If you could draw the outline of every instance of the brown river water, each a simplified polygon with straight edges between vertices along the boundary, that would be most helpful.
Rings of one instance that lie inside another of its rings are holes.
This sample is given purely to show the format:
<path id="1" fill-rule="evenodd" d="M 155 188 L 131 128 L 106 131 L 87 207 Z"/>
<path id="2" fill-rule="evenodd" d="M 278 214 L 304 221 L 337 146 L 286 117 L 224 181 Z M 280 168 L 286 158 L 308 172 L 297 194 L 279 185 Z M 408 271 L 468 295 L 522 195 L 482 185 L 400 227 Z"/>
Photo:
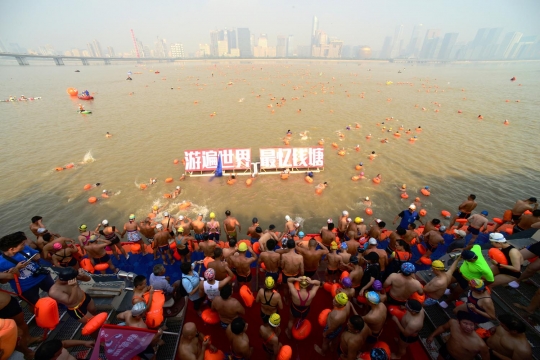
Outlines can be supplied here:
<path id="1" fill-rule="evenodd" d="M 229 208 L 246 229 L 254 215 L 265 228 L 272 222 L 282 229 L 285 214 L 302 221 L 305 233 L 317 232 L 329 216 L 336 220 L 344 209 L 367 220 L 381 218 L 388 223 L 418 195 L 430 217 L 439 216 L 442 209 L 454 212 L 470 192 L 476 194 L 480 210 L 487 209 L 491 217 L 499 215 L 516 200 L 540 195 L 540 127 L 537 117 L 540 110 L 540 65 L 536 62 L 418 65 L 369 62 L 219 62 L 208 61 L 167 64 L 92 66 L 13 65 L 0 66 L 0 100 L 12 96 L 43 97 L 37 101 L 0 103 L 1 140 L 0 161 L 0 233 L 27 229 L 31 216 L 42 215 L 47 228 L 73 238 L 82 222 L 92 228 L 105 218 L 120 227 L 132 212 L 142 220 L 156 203 L 176 216 L 215 213 L 220 221 Z M 325 164 L 323 172 L 315 173 L 313 185 L 305 182 L 303 174 L 294 174 L 284 181 L 277 175 L 260 175 L 250 188 L 242 175 L 234 186 L 226 185 L 226 178 L 193 177 L 178 181 L 185 168 L 172 163 L 190 149 L 251 148 L 253 161 L 259 161 L 259 148 L 284 146 L 283 139 L 289 128 L 293 133 L 289 147 L 317 146 L 319 139 L 325 139 Z M 77 101 L 66 94 L 68 86 L 94 93 L 94 101 Z M 402 125 L 413 133 L 397 138 L 382 130 L 383 125 L 395 132 Z M 351 181 L 357 163 L 363 162 L 366 180 Z M 90 205 L 86 199 L 99 195 L 104 188 L 115 194 Z M 373 201 L 373 217 L 367 216 L 361 199 L 368 195 Z M 179 185 L 183 188 L 179 199 L 162 198 Z M 315 185 L 326 180 L 329 185 L 322 195 L 315 195 Z M 409 200 L 401 200 L 398 185 L 407 184 Z M 94 113 L 86 116 L 76 113 L 79 102 Z M 138 186 L 153 177 L 159 181 L 142 191 Z M 178 204 L 184 200 L 194 203 L 187 211 L 179 210 Z M 84 184 L 102 182 L 100 187 L 84 192 Z M 419 189 L 429 185 L 432 196 L 420 196 Z M 53 169 L 74 162 L 75 168 L 58 172 Z M 347 152 L 341 157 L 331 143 L 335 142 Z M 379 173 L 383 180 L 378 186 L 370 180 Z M 142 73 L 132 75 L 133 81 L 126 81 L 127 71 Z M 287 100 L 283 107 L 274 106 L 283 96 Z M 367 159 L 372 150 L 379 156 L 372 160 Z M 414 143 L 407 140 L 416 134 L 418 140 Z M 173 176 L 172 184 L 163 180 Z M 307 139 L 298 134 L 307 131 Z M 420 125 L 423 132 L 413 131 Z"/>

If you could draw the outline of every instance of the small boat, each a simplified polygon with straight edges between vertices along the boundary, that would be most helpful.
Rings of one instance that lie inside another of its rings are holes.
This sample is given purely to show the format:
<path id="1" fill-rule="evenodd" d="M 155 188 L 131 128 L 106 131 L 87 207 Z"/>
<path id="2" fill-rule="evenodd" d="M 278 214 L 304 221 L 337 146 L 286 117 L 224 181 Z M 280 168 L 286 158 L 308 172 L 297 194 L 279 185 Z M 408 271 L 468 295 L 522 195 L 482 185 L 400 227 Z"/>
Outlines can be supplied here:
<path id="1" fill-rule="evenodd" d="M 125 80 L 133 80 L 131 79 L 133 78 L 129 77 Z"/>
<path id="2" fill-rule="evenodd" d="M 94 98 L 93 96 L 87 95 L 78 95 L 78 99 L 83 100 L 93 100 Z"/>
<path id="3" fill-rule="evenodd" d="M 75 72 L 80 72 L 80 70 L 75 70 Z"/>
<path id="4" fill-rule="evenodd" d="M 92 114 L 92 111 L 86 110 L 78 110 L 77 112 L 81 114 Z"/>
<path id="5" fill-rule="evenodd" d="M 155 71 L 155 74 L 159 74 L 160 72 L 159 71 Z"/>

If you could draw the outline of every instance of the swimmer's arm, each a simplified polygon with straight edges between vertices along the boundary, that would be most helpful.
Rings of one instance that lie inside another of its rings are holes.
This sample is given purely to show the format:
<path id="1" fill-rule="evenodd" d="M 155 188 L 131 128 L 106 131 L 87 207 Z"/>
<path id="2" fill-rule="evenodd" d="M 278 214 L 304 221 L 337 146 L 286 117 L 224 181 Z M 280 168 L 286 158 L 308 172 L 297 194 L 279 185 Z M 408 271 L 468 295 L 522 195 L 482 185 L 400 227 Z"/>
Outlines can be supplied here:
<path id="1" fill-rule="evenodd" d="M 238 231 L 240 234 L 241 230 L 241 225 L 237 220 L 236 224 L 238 227 Z"/>
<path id="2" fill-rule="evenodd" d="M 252 262 L 256 261 L 258 257 L 257 253 L 254 252 L 251 246 L 248 246 L 248 251 L 252 254 L 252 258 L 250 259 L 249 260 L 250 265 Z"/>
<path id="3" fill-rule="evenodd" d="M 118 313 L 117 318 L 119 320 L 125 320 L 125 315 L 123 315 L 127 312 L 123 312 L 119 314 Z"/>
<path id="4" fill-rule="evenodd" d="M 399 319 L 395 316 L 392 316 L 392 319 L 397 326 L 399 330 L 401 333 L 405 333 L 406 330 L 405 329 L 401 324 Z"/>
<path id="5" fill-rule="evenodd" d="M 502 268 L 507 269 L 518 272 L 521 271 L 520 261 L 521 255 L 519 251 L 511 251 L 510 254 L 511 265 L 508 265 L 498 264 L 499 268 Z"/>
<path id="6" fill-rule="evenodd" d="M 127 231 L 126 226 L 126 225 L 124 225 L 123 230 L 120 235 L 121 235 L 122 239 Z"/>
<path id="7" fill-rule="evenodd" d="M 454 320 L 449 320 L 448 322 L 438 327 L 426 340 L 426 341 L 429 345 L 437 335 L 438 336 L 445 332 L 450 330 L 450 322 Z M 490 357 L 486 358 L 489 359 L 489 358 Z"/>
<path id="8" fill-rule="evenodd" d="M 84 346 L 89 348 L 93 347 L 95 343 L 94 341 L 74 340 L 64 340 L 62 341 L 62 345 L 65 349 L 66 348 L 77 346 Z"/>
<path id="9" fill-rule="evenodd" d="M 461 256 L 457 257 L 445 274 L 447 278 L 447 282 L 448 286 L 450 284 L 453 273 L 457 268 L 458 263 L 461 258 Z"/>
<path id="10" fill-rule="evenodd" d="M 99 229 L 101 228 L 102 224 L 100 224 L 102 223 L 98 224 L 94 231 L 96 233 L 98 233 Z"/>

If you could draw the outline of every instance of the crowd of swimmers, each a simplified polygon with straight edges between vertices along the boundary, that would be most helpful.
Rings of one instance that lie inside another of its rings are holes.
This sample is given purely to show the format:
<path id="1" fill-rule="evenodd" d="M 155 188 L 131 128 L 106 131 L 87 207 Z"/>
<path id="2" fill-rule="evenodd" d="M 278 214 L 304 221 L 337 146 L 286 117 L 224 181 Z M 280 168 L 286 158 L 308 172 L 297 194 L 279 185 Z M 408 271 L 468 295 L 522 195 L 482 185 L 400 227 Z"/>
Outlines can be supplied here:
<path id="1" fill-rule="evenodd" d="M 305 235 L 300 224 L 287 215 L 281 227 L 270 225 L 265 229 L 255 217 L 244 234 L 238 220 L 227 210 L 222 224 L 212 212 L 207 222 L 200 213 L 193 220 L 186 216 L 174 217 L 158 208 L 151 209 L 154 216 L 138 221 L 132 213 L 122 227 L 115 227 L 105 219 L 93 228 L 80 224 L 77 239 L 66 238 L 48 229 L 41 216 L 34 216 L 29 227 L 35 239 L 21 231 L 0 237 L 0 282 L 10 284 L 14 292 L 33 310 L 42 290 L 58 303 L 66 307 L 68 315 L 84 324 L 97 313 L 94 301 L 77 283 L 91 280 L 82 263 L 88 259 L 98 272 L 118 272 L 110 256 L 129 258 L 120 240 L 126 236 L 132 247 L 138 245 L 142 254 L 153 253 L 154 265 L 152 276 L 138 275 L 134 280 L 132 309 L 118 314 L 117 318 L 129 326 L 148 328 L 143 319 L 151 304 L 154 290 L 162 290 L 168 298 L 178 299 L 179 293 L 188 297 L 188 309 L 205 318 L 209 310 L 218 317 L 220 326 L 213 332 L 223 332 L 230 343 L 229 349 L 217 349 L 193 322 L 184 323 L 176 355 L 181 360 L 203 360 L 205 350 L 227 352 L 231 359 L 253 359 L 254 350 L 246 333 L 248 323 L 257 326 L 263 349 L 271 359 L 288 359 L 291 355 L 281 343 L 283 336 L 300 340 L 306 337 L 305 320 L 318 321 L 325 330 L 315 337 L 314 350 L 322 356 L 337 352 L 340 359 L 354 359 L 367 353 L 373 359 L 398 359 L 406 355 L 408 346 L 418 341 L 425 319 L 425 306 L 452 307 L 455 317 L 436 329 L 426 340 L 429 345 L 440 333 L 451 332 L 439 351 L 440 359 L 473 359 L 479 354 L 482 358 L 521 359 L 531 358 L 531 346 L 525 336 L 526 324 L 513 314 L 496 314 L 490 289 L 506 285 L 516 286 L 540 270 L 540 261 L 531 262 L 522 273 L 523 262 L 540 255 L 540 241 L 520 251 L 509 244 L 504 233 L 496 231 L 503 222 L 511 223 L 515 232 L 540 227 L 540 212 L 536 198 L 518 200 L 488 237 L 492 247 L 500 251 L 499 257 L 485 258 L 475 241 L 480 232 L 487 232 L 487 211 L 475 213 L 476 197 L 471 194 L 458 208 L 447 228 L 436 218 L 423 223 L 414 203 L 397 215 L 392 223 L 400 222 L 395 231 L 386 230 L 386 223 L 378 218 L 369 224 L 343 210 L 338 220 L 328 219 L 316 235 Z M 47 341 L 33 351 L 29 346 L 42 340 L 30 337 L 19 302 L 15 296 L 0 291 L 0 318 L 14 319 L 21 333 L 17 348 L 28 359 L 74 359 L 65 348 L 80 345 L 92 347 L 93 341 Z M 415 275 L 416 267 L 412 262 L 411 246 L 422 246 L 432 255 L 444 241 L 444 233 L 454 235 L 454 240 L 449 249 L 456 252 L 457 259 L 447 268 L 441 260 L 431 259 L 432 279 L 423 285 Z M 310 313 L 311 301 L 320 296 L 321 288 L 332 294 L 323 315 Z M 260 319 L 245 319 L 246 288 L 254 293 L 252 301 L 260 307 Z M 378 339 L 388 325 L 399 329 L 399 339 L 387 345 Z M 170 284 L 163 264 L 181 267 L 181 280 Z M 531 313 L 540 305 L 540 289 L 529 305 L 514 305 Z M 260 289 L 254 287 L 252 268 L 256 264 L 263 274 Z M 163 329 L 158 326 L 151 350 L 162 344 Z M 487 331 L 479 331 L 478 325 L 495 320 L 500 324 Z M 51 263 L 57 276 L 55 281 L 41 259 Z M 280 314 L 289 313 L 288 324 L 282 324 Z M 204 260 L 195 261 L 191 258 L 197 251 Z M 415 221 L 420 221 L 424 227 L 422 231 L 416 230 Z M 386 249 L 379 246 L 383 240 L 389 240 Z M 468 244 L 463 239 L 469 234 L 473 235 Z M 244 304 L 232 295 L 238 292 Z"/>

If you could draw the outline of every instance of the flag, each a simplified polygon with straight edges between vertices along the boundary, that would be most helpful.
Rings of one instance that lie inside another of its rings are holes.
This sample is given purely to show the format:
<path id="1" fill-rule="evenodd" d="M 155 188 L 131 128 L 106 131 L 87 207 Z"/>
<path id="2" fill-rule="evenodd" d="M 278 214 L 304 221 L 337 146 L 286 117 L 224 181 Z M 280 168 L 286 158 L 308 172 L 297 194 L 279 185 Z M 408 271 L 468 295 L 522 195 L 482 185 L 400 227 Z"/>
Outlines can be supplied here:
<path id="1" fill-rule="evenodd" d="M 218 154 L 218 161 L 215 173 L 216 178 L 217 177 L 222 177 L 223 175 L 222 171 L 222 167 L 221 154 Z"/>
<path id="2" fill-rule="evenodd" d="M 93 350 L 91 360 L 99 360 L 100 344 L 104 343 L 104 354 L 108 360 L 129 360 L 133 358 L 138 354 L 144 351 L 149 346 L 157 331 L 133 327 L 104 324 L 100 331 Z"/>

